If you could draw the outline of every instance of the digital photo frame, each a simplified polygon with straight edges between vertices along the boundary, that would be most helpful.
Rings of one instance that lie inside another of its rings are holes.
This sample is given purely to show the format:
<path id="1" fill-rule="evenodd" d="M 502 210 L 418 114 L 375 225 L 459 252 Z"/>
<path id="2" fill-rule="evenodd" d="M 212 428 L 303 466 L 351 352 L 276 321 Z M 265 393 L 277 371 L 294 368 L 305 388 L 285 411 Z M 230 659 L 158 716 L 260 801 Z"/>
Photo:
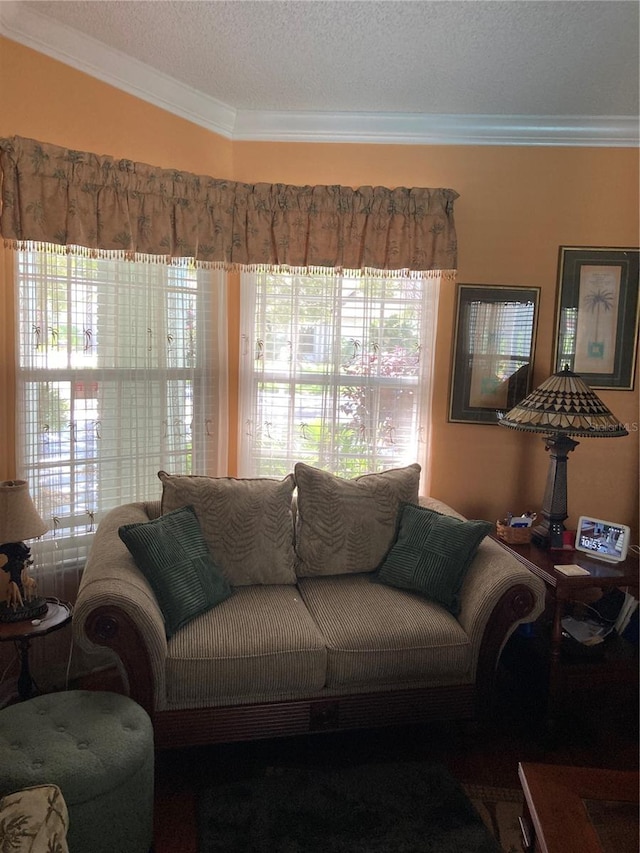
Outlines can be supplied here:
<path id="1" fill-rule="evenodd" d="M 630 530 L 628 526 L 587 516 L 580 516 L 576 532 L 575 549 L 596 558 L 611 562 L 622 562 L 626 557 L 629 545 Z"/>

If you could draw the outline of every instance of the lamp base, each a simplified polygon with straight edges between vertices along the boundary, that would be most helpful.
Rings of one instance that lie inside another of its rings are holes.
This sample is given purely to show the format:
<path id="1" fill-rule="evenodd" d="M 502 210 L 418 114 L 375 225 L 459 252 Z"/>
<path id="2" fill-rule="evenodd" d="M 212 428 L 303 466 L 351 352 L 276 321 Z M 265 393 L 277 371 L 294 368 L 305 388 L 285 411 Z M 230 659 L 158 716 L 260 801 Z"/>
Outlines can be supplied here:
<path id="1" fill-rule="evenodd" d="M 564 520 L 568 517 L 567 508 L 567 456 L 580 444 L 563 433 L 544 437 L 545 448 L 550 454 L 548 474 L 542 508 L 542 521 L 532 529 L 531 542 L 539 548 L 552 549 L 562 548 L 563 544 Z"/>
<path id="2" fill-rule="evenodd" d="M 562 520 L 556 520 L 544 518 L 540 524 L 531 529 L 531 542 L 537 547 L 543 549 L 561 549 L 563 546 L 563 534 L 565 527 Z"/>
<path id="3" fill-rule="evenodd" d="M 31 620 L 41 616 L 47 612 L 48 606 L 45 598 L 38 597 L 22 605 L 14 607 L 4 602 L 0 602 L 0 623 L 12 623 Z"/>

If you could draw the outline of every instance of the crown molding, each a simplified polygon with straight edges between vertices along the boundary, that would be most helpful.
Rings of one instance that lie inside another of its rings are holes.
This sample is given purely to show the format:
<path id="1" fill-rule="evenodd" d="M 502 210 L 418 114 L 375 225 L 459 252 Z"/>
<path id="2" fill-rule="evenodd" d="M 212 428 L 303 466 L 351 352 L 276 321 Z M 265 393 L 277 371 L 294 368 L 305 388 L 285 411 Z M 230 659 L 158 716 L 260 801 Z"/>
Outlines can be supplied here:
<path id="1" fill-rule="evenodd" d="M 193 123 L 234 141 L 271 141 L 429 145 L 567 146 L 580 147 L 640 147 L 640 120 L 634 116 L 591 117 L 567 116 L 437 115 L 394 113 L 353 113 L 291 112 L 237 110 L 73 29 L 31 11 L 26 4 L 7 0 L 0 0 L 0 34 L 9 38 Z"/>
<path id="2" fill-rule="evenodd" d="M 237 111 L 225 104 L 175 80 L 169 76 L 102 43 L 73 29 L 29 10 L 26 5 L 7 0 L 0 0 L 0 34 L 176 115 L 225 137 L 231 138 Z"/>
<path id="3" fill-rule="evenodd" d="M 429 145 L 572 146 L 607 147 L 637 147 L 640 143 L 640 121 L 633 117 L 522 116 L 474 115 L 470 116 L 374 113 L 319 113 L 255 112 L 238 110 L 233 135 L 234 140 L 286 141 L 305 142 L 350 142 L 388 144 Z"/>

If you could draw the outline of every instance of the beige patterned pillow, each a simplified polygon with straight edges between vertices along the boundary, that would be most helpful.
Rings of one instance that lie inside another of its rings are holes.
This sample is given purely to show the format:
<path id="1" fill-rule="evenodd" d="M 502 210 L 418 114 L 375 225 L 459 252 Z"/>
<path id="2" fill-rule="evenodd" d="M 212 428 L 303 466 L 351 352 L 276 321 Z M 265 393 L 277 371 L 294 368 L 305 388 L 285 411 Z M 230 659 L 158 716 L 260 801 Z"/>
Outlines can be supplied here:
<path id="1" fill-rule="evenodd" d="M 0 850 L 15 853 L 68 853 L 67 837 L 68 821 L 67 807 L 60 789 L 55 785 L 32 786 L 7 795 L 0 799 Z"/>
<path id="2" fill-rule="evenodd" d="M 291 508 L 294 480 L 291 474 L 281 480 L 261 478 L 255 479 L 213 478 L 202 476 L 172 475 L 160 470 L 158 475 L 163 484 L 162 514 L 187 505 L 193 506 L 205 540 L 216 562 L 231 585 L 240 586 L 255 584 L 282 584 L 295 583 L 295 554 L 293 548 L 293 526 Z"/>
<path id="3" fill-rule="evenodd" d="M 406 467 L 346 480 L 302 463 L 296 463 L 295 470 L 297 493 L 296 536 L 297 574 L 301 577 L 367 572 L 371 572 L 378 568 L 394 540 L 399 507 L 402 502 L 417 503 L 421 467 L 416 463 Z"/>

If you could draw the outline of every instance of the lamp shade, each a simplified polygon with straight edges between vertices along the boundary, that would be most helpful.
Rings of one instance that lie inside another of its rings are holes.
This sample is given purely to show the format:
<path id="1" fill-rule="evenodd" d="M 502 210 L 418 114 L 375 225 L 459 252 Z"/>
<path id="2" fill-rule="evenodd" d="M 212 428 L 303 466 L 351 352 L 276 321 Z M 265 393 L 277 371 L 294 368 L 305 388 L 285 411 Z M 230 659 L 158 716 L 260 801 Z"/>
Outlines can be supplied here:
<path id="1" fill-rule="evenodd" d="M 553 374 L 531 393 L 513 408 L 498 422 L 502 425 L 516 429 L 550 435 L 560 433 L 570 436 L 599 437 L 620 437 L 628 435 L 628 431 L 615 417 L 600 399 L 579 376 L 566 367 L 561 371 Z"/>
<path id="2" fill-rule="evenodd" d="M 39 515 L 30 496 L 27 482 L 23 480 L 0 481 L 0 544 L 12 542 L 17 542 L 38 537 L 46 532 L 48 528 Z"/>

